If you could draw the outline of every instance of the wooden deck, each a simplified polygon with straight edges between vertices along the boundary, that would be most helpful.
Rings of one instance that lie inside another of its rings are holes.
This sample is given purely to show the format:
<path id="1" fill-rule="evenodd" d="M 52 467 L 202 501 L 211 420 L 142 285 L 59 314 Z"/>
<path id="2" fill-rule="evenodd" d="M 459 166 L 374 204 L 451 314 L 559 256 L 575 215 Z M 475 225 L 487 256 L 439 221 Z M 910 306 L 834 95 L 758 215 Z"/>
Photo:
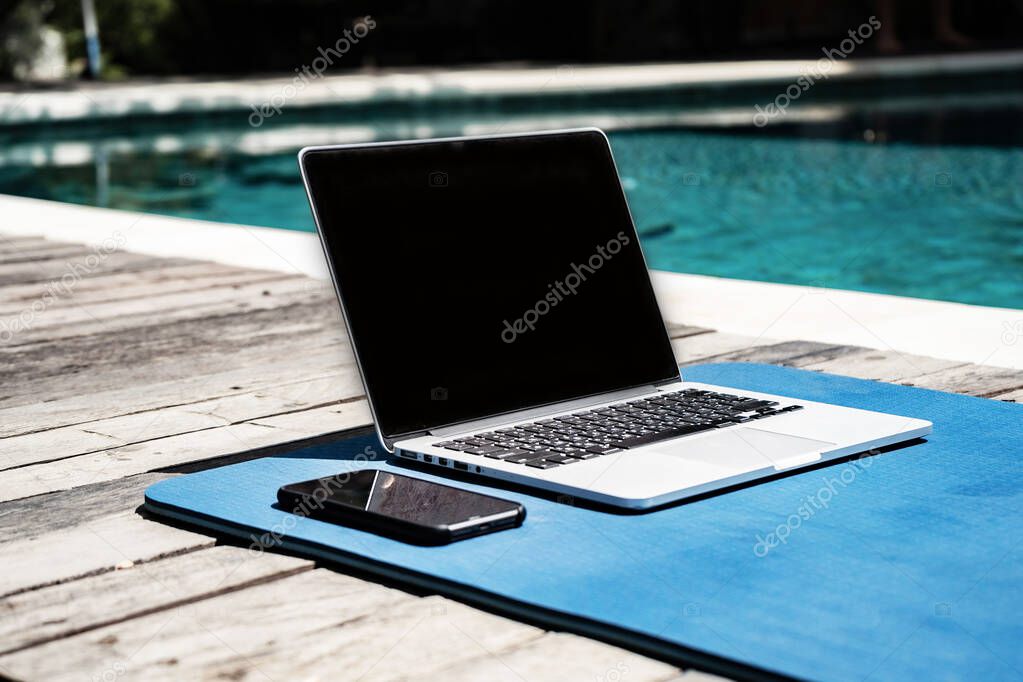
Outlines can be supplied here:
<path id="1" fill-rule="evenodd" d="M 145 488 L 154 481 L 231 461 L 231 454 L 366 425 L 370 417 L 333 295 L 325 284 L 305 277 L 115 252 L 80 278 L 66 295 L 47 297 L 48 288 L 68 271 L 68 263 L 85 262 L 92 249 L 33 238 L 0 238 L 0 378 L 0 557 L 0 673 L 17 679 L 162 679 L 284 680 L 335 677 L 340 671 L 349 679 L 558 680 L 697 680 L 700 675 L 582 637 L 546 631 L 440 597 L 418 594 L 325 568 L 303 559 L 267 553 L 257 556 L 204 535 L 149 520 L 137 512 Z M 732 360 L 767 362 L 1003 399 L 1023 400 L 1022 372 L 853 347 L 747 338 L 686 326 L 682 311 L 666 310 L 680 363 Z"/>

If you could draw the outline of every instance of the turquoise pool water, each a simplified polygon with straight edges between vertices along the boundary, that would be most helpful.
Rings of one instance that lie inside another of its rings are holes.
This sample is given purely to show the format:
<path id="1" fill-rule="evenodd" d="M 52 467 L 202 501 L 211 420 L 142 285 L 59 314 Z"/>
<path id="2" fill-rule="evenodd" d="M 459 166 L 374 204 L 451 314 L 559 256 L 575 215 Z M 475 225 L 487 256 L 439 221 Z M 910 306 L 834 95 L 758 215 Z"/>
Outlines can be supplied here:
<path id="1" fill-rule="evenodd" d="M 651 267 L 729 277 L 832 287 L 1009 307 L 1023 307 L 1023 151 L 1016 149 L 898 145 L 878 146 L 841 141 L 735 137 L 670 132 L 625 135 L 615 151 Z"/>
<path id="2" fill-rule="evenodd" d="M 753 130 L 703 130 L 664 128 L 611 132 L 612 144 L 650 266 L 661 269 L 734 278 L 814 285 L 1015 308 L 1023 307 L 1023 149 L 1019 145 L 1019 122 L 1008 140 L 953 140 L 956 144 L 896 134 L 884 144 L 864 142 L 866 123 L 856 122 L 833 130 L 809 127 L 763 133 Z M 41 133 L 21 132 L 0 137 L 9 150 L 0 160 L 0 192 L 188 217 L 311 231 L 313 227 L 293 154 L 304 142 L 301 129 L 289 132 L 292 143 L 263 145 L 260 136 L 274 133 L 236 128 L 204 130 L 199 124 L 176 123 L 169 130 L 141 131 L 113 143 L 100 129 L 81 139 L 68 131 L 43 143 Z M 999 111 L 998 125 L 1012 127 L 1022 110 Z M 209 142 L 234 137 L 231 145 Z M 377 139 L 400 135 L 377 132 Z M 331 129 L 320 120 L 317 130 Z"/>

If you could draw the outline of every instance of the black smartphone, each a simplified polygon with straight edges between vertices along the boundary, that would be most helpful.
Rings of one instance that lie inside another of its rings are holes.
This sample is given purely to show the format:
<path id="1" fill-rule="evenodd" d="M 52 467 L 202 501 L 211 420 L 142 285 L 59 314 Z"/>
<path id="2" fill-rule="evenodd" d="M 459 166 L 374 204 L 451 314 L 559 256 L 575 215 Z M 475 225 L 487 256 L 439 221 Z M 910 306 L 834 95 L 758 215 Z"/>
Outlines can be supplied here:
<path id="1" fill-rule="evenodd" d="M 301 515 L 336 522 L 416 544 L 444 544 L 521 525 L 525 517 L 525 508 L 518 503 L 416 478 L 374 469 L 367 469 L 338 474 L 334 476 L 284 485 L 277 491 L 278 502 L 286 510 Z"/>

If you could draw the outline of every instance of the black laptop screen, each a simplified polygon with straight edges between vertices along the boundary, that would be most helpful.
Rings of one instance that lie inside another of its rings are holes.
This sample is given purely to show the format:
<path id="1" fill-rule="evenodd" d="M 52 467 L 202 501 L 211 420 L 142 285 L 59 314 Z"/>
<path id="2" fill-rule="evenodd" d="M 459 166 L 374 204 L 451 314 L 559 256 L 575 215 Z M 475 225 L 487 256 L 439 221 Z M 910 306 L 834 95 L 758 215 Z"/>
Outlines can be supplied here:
<path id="1" fill-rule="evenodd" d="M 605 138 L 595 131 L 530 136 L 306 151 L 302 163 L 380 429 L 387 438 L 525 408 L 666 380 L 679 375 Z"/>

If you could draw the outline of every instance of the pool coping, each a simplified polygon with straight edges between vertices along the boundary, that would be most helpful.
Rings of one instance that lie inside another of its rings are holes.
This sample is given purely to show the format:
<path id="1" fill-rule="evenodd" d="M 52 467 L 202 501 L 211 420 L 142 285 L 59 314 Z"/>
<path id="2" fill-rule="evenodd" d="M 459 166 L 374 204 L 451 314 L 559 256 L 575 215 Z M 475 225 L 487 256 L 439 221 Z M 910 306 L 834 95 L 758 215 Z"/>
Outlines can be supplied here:
<path id="1" fill-rule="evenodd" d="M 294 88 L 292 76 L 236 79 L 174 79 L 135 81 L 126 83 L 79 83 L 41 88 L 14 86 L 0 89 L 0 124 L 25 125 L 188 113 L 245 112 L 261 126 L 260 107 L 274 100 L 289 108 L 362 105 L 375 103 L 485 100 L 506 97 L 538 97 L 676 89 L 727 88 L 764 84 L 789 84 L 816 69 L 819 59 L 746 61 L 609 65 L 516 66 L 494 65 L 454 69 L 393 69 L 328 75 Z M 985 52 L 883 57 L 853 58 L 833 62 L 827 80 L 853 80 L 972 74 L 1023 69 L 1023 49 Z"/>
<path id="2" fill-rule="evenodd" d="M 732 279 L 653 270 L 652 277 L 663 310 L 685 311 L 684 323 L 749 337 L 850 345 L 1023 370 L 1023 311 L 872 293 Z M 101 245 L 113 239 L 124 250 L 159 256 L 190 258 L 232 265 L 308 275 L 321 280 L 329 278 L 319 242 L 314 234 L 290 230 L 222 223 L 76 205 L 0 194 L 1 235 L 36 235 L 59 241 Z"/>

